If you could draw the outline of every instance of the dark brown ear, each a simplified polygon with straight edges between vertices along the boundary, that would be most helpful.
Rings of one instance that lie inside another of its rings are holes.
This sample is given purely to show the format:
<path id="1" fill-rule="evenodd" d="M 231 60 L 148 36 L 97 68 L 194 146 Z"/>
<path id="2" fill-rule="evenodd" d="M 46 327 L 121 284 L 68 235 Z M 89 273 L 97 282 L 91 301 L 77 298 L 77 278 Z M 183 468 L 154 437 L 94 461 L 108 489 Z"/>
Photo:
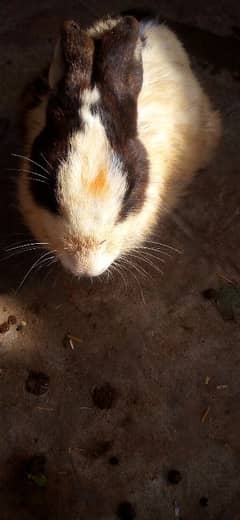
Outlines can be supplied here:
<path id="1" fill-rule="evenodd" d="M 75 21 L 66 21 L 63 25 L 60 38 L 56 45 L 53 59 L 49 73 L 49 82 L 51 88 L 55 88 L 60 80 L 64 80 L 65 84 L 74 88 L 79 87 L 79 90 L 86 88 L 89 86 L 91 80 L 93 56 L 94 45 L 92 40 L 79 26 Z"/>
<path id="2" fill-rule="evenodd" d="M 105 33 L 99 45 L 97 60 L 96 64 L 100 78 L 100 82 L 109 86 L 116 96 L 120 98 L 126 94 L 135 98 L 139 93 L 142 83 L 141 42 L 139 32 L 139 24 L 135 18 L 127 16 L 123 18 L 113 29 Z"/>

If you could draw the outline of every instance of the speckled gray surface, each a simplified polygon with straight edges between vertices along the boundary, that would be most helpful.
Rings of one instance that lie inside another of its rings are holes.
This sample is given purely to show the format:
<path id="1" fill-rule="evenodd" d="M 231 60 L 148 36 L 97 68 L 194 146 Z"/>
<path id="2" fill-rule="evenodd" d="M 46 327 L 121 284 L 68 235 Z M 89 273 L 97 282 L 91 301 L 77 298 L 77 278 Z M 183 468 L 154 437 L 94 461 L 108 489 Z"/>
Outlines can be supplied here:
<path id="1" fill-rule="evenodd" d="M 50 272 L 38 271 L 18 294 L 14 291 L 33 259 L 17 257 L 1 263 L 0 290 L 0 324 L 13 314 L 17 319 L 8 332 L 0 335 L 0 488 L 1 520 L 111 520 L 115 518 L 147 520 L 238 520 L 240 512 L 240 410 L 239 406 L 240 342 L 238 310 L 234 305 L 234 319 L 226 321 L 226 316 L 211 299 L 204 298 L 202 292 L 210 288 L 239 286 L 239 225 L 240 111 L 238 71 L 240 11 L 236 2 L 175 2 L 161 1 L 162 17 L 179 22 L 188 43 L 199 78 L 223 114 L 224 137 L 214 165 L 196 178 L 190 191 L 172 215 L 158 226 L 155 239 L 181 250 L 181 255 L 170 249 L 171 258 L 165 256 L 164 277 L 150 269 L 148 279 L 135 278 L 136 273 L 125 273 L 126 281 L 117 278 L 108 283 L 76 282 L 59 268 Z M 106 2 L 61 1 L 23 2 L 2 0 L 0 33 L 1 93 L 1 243 L 11 243 L 22 239 L 24 231 L 16 211 L 11 175 L 6 169 L 17 166 L 11 153 L 20 153 L 20 137 L 16 128 L 16 104 L 23 85 L 38 71 L 48 58 L 61 20 L 66 17 L 74 17 L 87 23 L 108 10 Z M 40 455 L 46 458 L 44 487 L 32 481 L 27 460 Z M 50 378 L 48 388 L 40 385 L 28 387 L 31 372 L 42 372 Z M 179 470 L 183 479 L 175 486 L 166 480 L 170 469 Z M 110 385 L 102 402 L 92 398 L 106 382 Z M 113 11 L 129 7 L 128 2 L 108 3 Z M 76 336 L 81 342 L 73 341 L 74 349 L 65 341 L 66 333 Z M 207 507 L 199 505 L 202 497 L 209 498 Z M 230 67 L 226 50 L 232 57 Z M 118 507 L 128 501 L 131 506 Z"/>

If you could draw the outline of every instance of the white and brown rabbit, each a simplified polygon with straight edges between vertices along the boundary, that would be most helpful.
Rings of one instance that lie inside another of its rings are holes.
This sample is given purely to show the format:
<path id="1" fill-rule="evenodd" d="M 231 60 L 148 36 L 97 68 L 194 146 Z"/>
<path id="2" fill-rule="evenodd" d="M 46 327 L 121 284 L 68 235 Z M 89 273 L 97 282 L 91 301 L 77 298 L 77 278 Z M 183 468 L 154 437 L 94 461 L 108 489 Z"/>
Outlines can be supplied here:
<path id="1" fill-rule="evenodd" d="M 138 22 L 135 17 L 122 16 L 101 20 L 87 30 L 82 30 L 78 24 L 72 21 L 64 23 L 48 73 L 48 82 L 27 110 L 25 116 L 25 158 L 22 162 L 22 173 L 18 182 L 20 207 L 26 223 L 39 243 L 48 251 L 52 251 L 65 267 L 77 276 L 97 276 L 107 270 L 109 266 L 135 248 L 139 247 L 152 231 L 160 216 L 171 209 L 198 169 L 204 167 L 210 159 L 220 137 L 220 119 L 194 75 L 187 54 L 174 33 L 154 20 Z"/>

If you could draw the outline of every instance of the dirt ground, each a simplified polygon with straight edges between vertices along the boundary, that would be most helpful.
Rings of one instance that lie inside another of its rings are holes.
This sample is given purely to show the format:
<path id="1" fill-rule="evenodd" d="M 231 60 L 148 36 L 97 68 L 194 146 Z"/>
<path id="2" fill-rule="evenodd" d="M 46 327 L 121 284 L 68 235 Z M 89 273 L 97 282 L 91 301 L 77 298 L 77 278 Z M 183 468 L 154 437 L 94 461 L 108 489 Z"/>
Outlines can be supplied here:
<path id="1" fill-rule="evenodd" d="M 74 280 L 59 267 L 35 272 L 20 291 L 15 291 L 34 258 L 22 254 L 6 260 L 2 250 L 0 285 L 0 520 L 7 520 L 132 520 L 240 520 L 240 351 L 239 316 L 240 304 L 239 247 L 240 91 L 240 7 L 235 1 L 190 2 L 162 0 L 161 4 L 150 2 L 166 20 L 177 22 L 175 26 L 189 50 L 198 76 L 223 115 L 224 137 L 214 164 L 196 178 L 188 194 L 169 218 L 159 223 L 154 240 L 168 244 L 176 249 L 163 248 L 165 264 L 154 264 L 164 270 L 164 275 L 142 262 L 149 274 L 147 279 L 132 271 L 107 283 Z M 2 0 L 0 32 L 1 96 L 0 130 L 1 140 L 1 248 L 25 239 L 25 231 L 17 212 L 14 191 L 14 172 L 6 169 L 18 166 L 12 153 L 21 153 L 20 137 L 17 128 L 17 99 L 24 85 L 48 59 L 62 18 L 76 18 L 86 23 L 107 12 L 129 7 L 129 2 L 63 1 Z"/>

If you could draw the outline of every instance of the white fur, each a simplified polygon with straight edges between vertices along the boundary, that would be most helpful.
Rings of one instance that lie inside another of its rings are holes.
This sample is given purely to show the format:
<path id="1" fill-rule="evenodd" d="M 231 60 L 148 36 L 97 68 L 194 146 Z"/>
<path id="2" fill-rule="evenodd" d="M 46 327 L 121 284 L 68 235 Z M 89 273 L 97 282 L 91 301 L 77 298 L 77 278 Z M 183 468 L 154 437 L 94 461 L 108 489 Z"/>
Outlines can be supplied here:
<path id="1" fill-rule="evenodd" d="M 96 237 L 97 241 L 105 240 L 105 236 L 111 232 L 115 221 L 119 213 L 126 188 L 126 181 L 122 171 L 122 167 L 120 162 L 116 155 L 112 152 L 109 146 L 104 129 L 98 117 L 94 116 L 91 120 L 84 133 L 77 133 L 71 140 L 70 149 L 70 153 L 67 159 L 63 164 L 59 174 L 59 198 L 62 209 L 66 218 L 71 222 L 71 226 L 74 233 L 86 237 Z M 106 169 L 106 174 L 108 187 L 105 194 L 102 195 L 89 193 L 88 187 L 89 183 L 95 179 L 102 168 Z"/>
<path id="2" fill-rule="evenodd" d="M 57 250 L 64 265 L 76 274 L 86 273 L 92 275 L 99 274 L 120 255 L 139 245 L 150 232 L 157 221 L 158 216 L 172 208 L 178 197 L 189 183 L 194 173 L 208 162 L 217 144 L 220 134 L 220 123 L 218 113 L 212 110 L 210 103 L 193 73 L 186 52 L 174 34 L 166 26 L 149 23 L 141 25 L 141 30 L 145 37 L 146 43 L 142 51 L 143 67 L 144 73 L 143 84 L 138 101 L 138 135 L 146 149 L 150 167 L 150 176 L 144 206 L 140 212 L 132 213 L 123 222 L 117 223 L 117 217 L 126 188 L 126 182 L 121 163 L 111 150 L 102 124 L 99 117 L 90 113 L 90 104 L 99 101 L 100 95 L 97 88 L 83 92 L 81 114 L 86 124 L 86 131 L 76 133 L 71 140 L 69 156 L 63 164 L 59 176 L 59 194 L 63 217 L 52 216 L 45 210 L 36 206 L 25 182 L 26 178 L 24 173 L 19 184 L 20 203 L 26 221 L 38 239 L 49 241 L 50 246 Z M 87 184 L 95 178 L 102 167 L 106 168 L 108 189 L 103 196 L 89 194 Z M 90 35 L 96 35 L 108 29 L 116 21 L 99 23 L 89 30 Z M 35 109 L 30 115 L 32 121 L 39 119 L 39 133 L 44 124 L 44 115 L 40 116 L 41 109 Z M 34 129 L 28 143 L 29 149 L 37 133 Z M 69 247 L 69 236 L 75 245 Z M 42 111 L 46 104 L 43 100 Z M 26 161 L 24 168 L 29 167 Z"/>
<path id="3" fill-rule="evenodd" d="M 79 111 L 80 119 L 83 119 L 83 123 L 88 124 L 88 127 L 93 127 L 94 125 L 94 117 L 96 117 L 92 115 L 90 110 L 90 106 L 100 101 L 100 94 L 99 89 L 95 86 L 92 90 L 88 89 L 85 90 L 81 95 L 81 107 Z"/>
<path id="4" fill-rule="evenodd" d="M 98 20 L 93 26 L 88 29 L 88 33 L 90 37 L 98 38 L 99 37 L 104 33 L 112 29 L 119 23 L 120 19 L 121 18 L 111 18 L 110 17 L 100 20 Z"/>

